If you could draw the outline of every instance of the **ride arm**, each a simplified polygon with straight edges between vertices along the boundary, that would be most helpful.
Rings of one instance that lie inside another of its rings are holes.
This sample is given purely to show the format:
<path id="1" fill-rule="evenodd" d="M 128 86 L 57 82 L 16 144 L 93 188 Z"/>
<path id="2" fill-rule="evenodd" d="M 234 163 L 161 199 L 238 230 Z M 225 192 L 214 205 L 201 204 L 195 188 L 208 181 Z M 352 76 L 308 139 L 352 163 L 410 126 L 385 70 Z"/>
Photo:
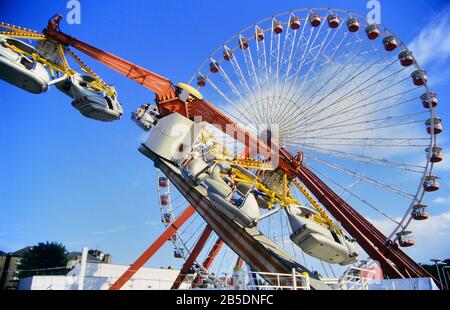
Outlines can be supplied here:
<path id="1" fill-rule="evenodd" d="M 62 17 L 58 15 L 50 21 L 44 32 L 46 36 L 66 46 L 71 46 L 116 71 L 126 76 L 132 80 L 152 90 L 156 95 L 157 101 L 165 101 L 175 98 L 175 92 L 171 82 L 166 78 L 161 76 L 121 58 L 80 41 L 70 36 L 65 34 L 59 30 L 59 23 Z"/>

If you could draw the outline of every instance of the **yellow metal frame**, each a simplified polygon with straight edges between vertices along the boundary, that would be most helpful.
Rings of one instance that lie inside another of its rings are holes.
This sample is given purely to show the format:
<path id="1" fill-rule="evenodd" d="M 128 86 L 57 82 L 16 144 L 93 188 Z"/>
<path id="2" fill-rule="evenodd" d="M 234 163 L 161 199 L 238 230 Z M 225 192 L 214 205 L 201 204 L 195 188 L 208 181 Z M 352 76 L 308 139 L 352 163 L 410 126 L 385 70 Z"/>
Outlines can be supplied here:
<path id="1" fill-rule="evenodd" d="M 45 65 L 49 68 L 50 74 L 53 79 L 56 71 L 66 75 L 71 76 L 77 73 L 76 71 L 70 68 L 65 53 L 66 52 L 77 62 L 79 66 L 95 79 L 95 81 L 88 83 L 94 89 L 104 91 L 110 96 L 117 96 L 116 92 L 110 87 L 76 55 L 69 49 L 61 44 L 57 43 L 59 53 L 62 60 L 62 65 L 54 63 L 34 53 L 30 54 L 14 46 L 9 47 L 16 52 L 28 56 Z M 44 41 L 49 39 L 44 34 L 40 34 L 36 31 L 0 22 L 0 28 L 9 29 L 5 31 L 0 31 L 0 35 L 12 38 L 17 38 Z"/>
<path id="2" fill-rule="evenodd" d="M 233 173 L 236 174 L 236 182 L 247 184 L 254 185 L 256 189 L 262 192 L 269 197 L 269 209 L 271 209 L 273 204 L 278 204 L 285 208 L 291 205 L 303 205 L 300 201 L 294 198 L 290 190 L 291 183 L 295 185 L 318 213 L 313 215 L 313 220 L 328 229 L 333 229 L 337 234 L 342 235 L 342 231 L 337 227 L 331 218 L 312 196 L 302 184 L 296 180 L 290 182 L 286 174 L 283 175 L 283 195 L 278 194 L 264 185 L 259 177 L 251 178 L 249 177 L 238 169 L 232 168 Z M 247 158 L 245 159 L 238 159 L 230 161 L 244 168 L 260 170 L 274 170 L 264 163 L 252 160 L 252 159 Z"/>

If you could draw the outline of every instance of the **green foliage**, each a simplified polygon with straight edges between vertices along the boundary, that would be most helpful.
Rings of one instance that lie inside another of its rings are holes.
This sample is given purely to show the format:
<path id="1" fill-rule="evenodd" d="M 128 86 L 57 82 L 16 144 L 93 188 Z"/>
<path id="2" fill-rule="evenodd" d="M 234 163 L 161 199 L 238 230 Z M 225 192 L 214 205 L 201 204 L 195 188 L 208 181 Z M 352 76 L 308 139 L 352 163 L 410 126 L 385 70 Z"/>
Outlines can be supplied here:
<path id="1" fill-rule="evenodd" d="M 23 278 L 36 275 L 64 275 L 69 271 L 66 267 L 68 260 L 68 252 L 63 244 L 55 242 L 47 242 L 43 243 L 39 243 L 23 255 L 18 266 L 18 277 Z"/>

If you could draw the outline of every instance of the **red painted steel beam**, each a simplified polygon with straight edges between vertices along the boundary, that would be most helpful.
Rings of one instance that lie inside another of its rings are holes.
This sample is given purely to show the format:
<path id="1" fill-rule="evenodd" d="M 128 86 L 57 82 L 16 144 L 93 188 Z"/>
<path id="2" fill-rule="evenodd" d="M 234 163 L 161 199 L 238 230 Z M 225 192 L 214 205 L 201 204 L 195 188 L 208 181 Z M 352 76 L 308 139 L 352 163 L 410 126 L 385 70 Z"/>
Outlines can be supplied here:
<path id="1" fill-rule="evenodd" d="M 204 247 L 204 246 L 212 232 L 212 228 L 208 225 L 206 225 L 206 226 L 200 237 L 183 266 L 172 286 L 171 289 L 178 289 L 186 277 L 194 262 Z"/>
<path id="2" fill-rule="evenodd" d="M 335 193 L 313 173 L 307 167 L 303 166 L 298 171 L 297 176 L 314 195 L 358 242 L 370 257 L 379 261 L 384 272 L 388 277 L 393 278 L 428 277 L 433 277 L 426 270 L 414 261 L 402 251 L 398 248 L 397 244 L 386 244 L 387 238 L 366 219 L 355 210 Z M 440 283 L 435 279 L 436 283 Z"/>
<path id="3" fill-rule="evenodd" d="M 237 267 L 242 268 L 244 263 L 244 260 L 240 257 L 238 257 L 236 262 L 235 267 Z"/>
<path id="4" fill-rule="evenodd" d="M 159 100 L 166 100 L 175 98 L 174 90 L 170 80 L 121 58 L 80 41 L 64 33 L 59 30 L 59 23 L 62 16 L 58 16 L 49 22 L 48 27 L 44 30 L 44 34 L 62 44 L 73 47 L 114 70 L 126 76 L 136 82 L 152 90 L 156 95 Z"/>
<path id="5" fill-rule="evenodd" d="M 166 228 L 166 229 L 150 247 L 132 264 L 130 266 L 126 272 L 119 277 L 113 285 L 108 290 L 120 290 L 131 277 L 158 251 L 181 226 L 195 213 L 195 209 L 190 205 L 173 223 Z"/>
<path id="6" fill-rule="evenodd" d="M 203 268 L 207 270 L 209 270 L 217 256 L 221 249 L 224 243 L 222 239 L 218 238 L 214 244 L 211 250 L 203 263 Z M 202 279 L 201 275 L 197 275 L 193 281 L 192 283 L 192 287 L 195 288 L 201 283 Z"/>

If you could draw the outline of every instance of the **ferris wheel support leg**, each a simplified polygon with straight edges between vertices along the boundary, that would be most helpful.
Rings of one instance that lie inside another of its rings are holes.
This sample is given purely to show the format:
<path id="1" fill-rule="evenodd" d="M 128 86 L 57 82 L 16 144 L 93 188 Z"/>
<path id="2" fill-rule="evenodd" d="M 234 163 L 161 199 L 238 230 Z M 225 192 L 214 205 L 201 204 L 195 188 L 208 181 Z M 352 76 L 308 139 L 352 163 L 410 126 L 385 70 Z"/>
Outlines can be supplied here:
<path id="1" fill-rule="evenodd" d="M 213 263 L 224 243 L 222 239 L 218 238 L 214 244 L 210 252 L 209 252 L 207 257 L 203 263 L 203 268 L 207 270 L 209 270 L 209 269 Z M 192 288 L 196 288 L 200 284 L 202 280 L 202 276 L 198 275 L 197 275 L 193 281 L 192 284 Z"/>
<path id="2" fill-rule="evenodd" d="M 126 272 L 119 277 L 116 281 L 108 290 L 120 290 L 131 277 L 153 256 L 169 239 L 195 212 L 195 210 L 192 206 L 188 206 L 178 218 L 170 225 L 166 229 L 144 253 L 132 264 L 130 266 Z"/>
<path id="3" fill-rule="evenodd" d="M 179 274 L 173 284 L 171 288 L 172 289 L 178 289 L 186 277 L 188 273 L 194 262 L 204 247 L 205 244 L 212 232 L 212 228 L 208 225 L 207 225 L 204 230 L 188 258 L 184 264 Z"/>

